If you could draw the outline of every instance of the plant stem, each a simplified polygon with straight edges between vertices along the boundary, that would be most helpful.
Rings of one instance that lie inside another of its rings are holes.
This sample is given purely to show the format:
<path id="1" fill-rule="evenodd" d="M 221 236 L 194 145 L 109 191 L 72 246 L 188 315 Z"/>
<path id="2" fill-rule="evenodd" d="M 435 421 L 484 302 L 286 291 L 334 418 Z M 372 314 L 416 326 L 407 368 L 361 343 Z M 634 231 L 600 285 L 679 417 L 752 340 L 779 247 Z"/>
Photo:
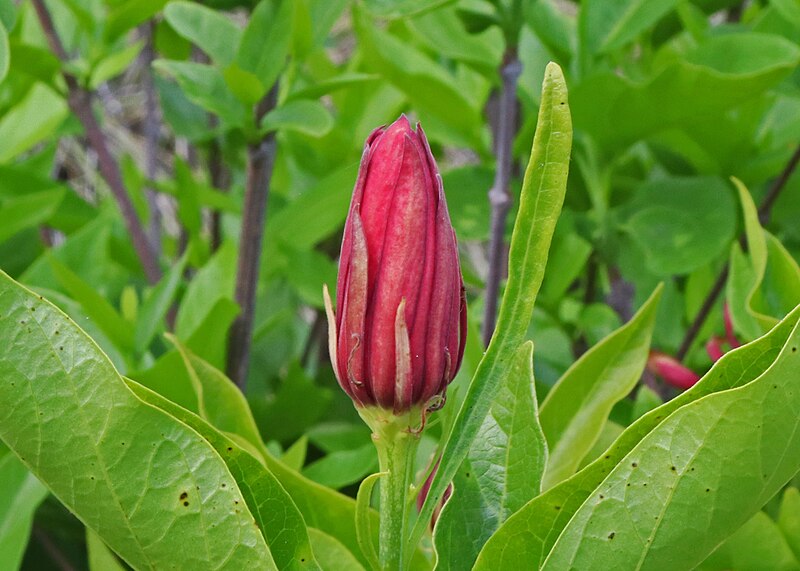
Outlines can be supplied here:
<path id="1" fill-rule="evenodd" d="M 405 550 L 410 506 L 411 502 L 410 491 L 414 463 L 420 435 L 413 427 L 421 422 L 420 411 L 415 409 L 405 414 L 397 415 L 392 411 L 373 407 L 357 409 L 360 415 L 372 430 L 372 438 L 378 452 L 380 471 L 386 473 L 379 482 L 380 489 L 379 534 L 379 560 L 382 571 L 403 571 L 408 565 L 408 555 Z"/>
<path id="2" fill-rule="evenodd" d="M 276 150 L 275 132 L 270 132 L 259 142 L 248 146 L 248 162 L 240 239 L 235 292 L 235 299 L 240 308 L 240 312 L 233 324 L 229 333 L 227 374 L 244 392 L 249 368 L 249 361 L 255 312 L 256 292 L 258 280 L 267 203 Z M 277 83 L 258 105 L 255 113 L 257 126 L 261 120 L 275 105 L 277 98 Z"/>
<path id="3" fill-rule="evenodd" d="M 683 361 L 723 290 L 729 273 L 729 265 L 727 261 L 717 277 L 712 287 L 687 331 L 675 356 L 679 361 Z M 758 212 L 759 221 L 763 227 L 769 221 L 773 205 L 788 182 L 800 162 L 800 145 L 798 145 L 780 174 L 775 180 L 759 205 Z"/>
<path id="4" fill-rule="evenodd" d="M 120 209 L 133 245 L 141 263 L 148 282 L 152 284 L 157 283 L 161 276 L 161 268 L 124 184 L 119 165 L 110 151 L 104 134 L 92 111 L 92 94 L 79 84 L 74 76 L 66 72 L 62 72 L 68 91 L 68 105 L 81 122 L 90 145 L 97 154 L 100 173 L 110 189 Z M 69 58 L 57 34 L 51 17 L 43 0 L 31 0 L 35 9 L 43 31 L 52 50 L 62 63 L 66 63 Z"/>
<path id="5" fill-rule="evenodd" d="M 155 181 L 158 169 L 158 164 L 160 129 L 161 120 L 153 75 L 152 63 L 155 58 L 154 40 L 155 30 L 155 24 L 152 20 L 142 25 L 142 32 L 145 42 L 141 57 L 144 66 L 143 83 L 145 94 L 144 136 L 145 140 L 145 175 L 149 181 Z M 161 252 L 161 216 L 157 202 L 157 194 L 154 188 L 147 188 L 146 192 L 150 218 L 147 230 L 151 246 L 157 255 Z"/>
<path id="6" fill-rule="evenodd" d="M 505 228 L 507 215 L 510 208 L 512 199 L 509 187 L 512 168 L 513 142 L 517 128 L 517 108 L 516 85 L 522 70 L 521 64 L 514 49 L 507 49 L 501 70 L 502 84 L 499 103 L 497 132 L 495 148 L 496 158 L 496 171 L 493 185 L 488 194 L 491 210 L 491 220 L 489 250 L 489 265 L 485 293 L 485 306 L 481 334 L 484 346 L 488 345 L 494 331 L 496 320 L 499 286 L 505 266 Z"/>

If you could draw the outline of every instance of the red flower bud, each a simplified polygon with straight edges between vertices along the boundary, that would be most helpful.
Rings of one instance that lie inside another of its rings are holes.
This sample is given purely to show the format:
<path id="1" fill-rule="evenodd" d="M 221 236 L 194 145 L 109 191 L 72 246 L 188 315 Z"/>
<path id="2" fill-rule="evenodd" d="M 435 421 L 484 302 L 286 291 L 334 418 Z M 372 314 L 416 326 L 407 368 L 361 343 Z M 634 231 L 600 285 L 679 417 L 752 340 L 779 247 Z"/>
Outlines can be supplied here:
<path id="1" fill-rule="evenodd" d="M 415 405 L 427 406 L 433 397 L 442 395 L 459 368 L 463 355 L 466 331 L 466 304 L 455 236 L 448 213 L 440 175 L 421 127 L 412 128 L 404 115 L 388 127 L 376 129 L 367 139 L 344 231 L 337 284 L 337 314 L 334 319 L 328 298 L 329 339 L 331 358 L 339 383 L 358 406 L 377 406 L 404 413 Z"/>
<path id="2" fill-rule="evenodd" d="M 716 336 L 712 336 L 709 340 L 705 345 L 706 351 L 712 361 L 716 362 L 718 360 L 723 356 L 725 352 L 722 348 L 722 342 L 720 338 Z"/>
<path id="3" fill-rule="evenodd" d="M 666 354 L 656 351 L 651 351 L 647 364 L 647 369 L 662 378 L 666 383 L 679 389 L 685 390 L 692 387 L 700 378 L 695 372 L 687 368 L 674 358 Z"/>

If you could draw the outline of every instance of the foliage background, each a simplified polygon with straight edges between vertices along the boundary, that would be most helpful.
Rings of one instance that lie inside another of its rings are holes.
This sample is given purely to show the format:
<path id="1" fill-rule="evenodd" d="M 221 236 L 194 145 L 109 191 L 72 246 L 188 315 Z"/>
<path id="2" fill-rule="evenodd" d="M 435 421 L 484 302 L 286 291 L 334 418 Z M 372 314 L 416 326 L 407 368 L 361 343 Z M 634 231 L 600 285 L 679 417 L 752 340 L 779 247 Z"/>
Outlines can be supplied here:
<path id="1" fill-rule="evenodd" d="M 791 176 L 800 134 L 800 4 L 792 0 L 642 0 L 573 2 L 556 0 L 333 0 L 168 2 L 163 0 L 0 1 L 0 267 L 14 278 L 57 304 L 96 340 L 120 373 L 189 408 L 198 406 L 180 353 L 162 334 L 168 331 L 211 364 L 232 371 L 227 338 L 249 337 L 245 323 L 252 319 L 252 347 L 241 383 L 269 450 L 314 481 L 355 496 L 358 482 L 378 468 L 368 433 L 333 377 L 327 358 L 321 284 L 334 284 L 340 235 L 364 139 L 375 126 L 392 122 L 401 111 L 422 122 L 440 165 L 459 242 L 470 304 L 470 347 L 450 398 L 457 402 L 482 353 L 486 290 L 497 285 L 504 249 L 491 250 L 493 210 L 487 195 L 493 185 L 517 197 L 535 126 L 545 63 L 556 60 L 566 72 L 576 133 L 567 197 L 529 335 L 536 345 L 535 372 L 540 400 L 577 357 L 628 320 L 661 281 L 664 285 L 651 344 L 701 373 L 712 365 L 703 343 L 724 332 L 721 298 L 700 310 L 729 260 L 742 256 L 737 239 L 745 230 L 737 192 L 727 179 L 736 175 L 749 189 L 774 240 L 755 311 L 781 318 L 800 301 L 795 260 L 800 246 L 800 178 Z M 0 553 L 21 557 L 25 569 L 84 567 L 86 559 L 83 527 L 31 480 L 27 485 L 34 540 L 22 551 L 28 531 L 0 527 Z M 641 390 L 615 407 L 601 437 L 608 444 L 641 405 L 673 397 L 676 391 L 645 372 Z M 739 268 L 724 289 L 740 339 L 750 341 L 762 333 L 751 318 Z M 788 562 L 799 559 L 776 529 L 777 508 L 746 525 L 736 544 L 768 535 Z M 139 220 L 155 255 L 158 279 L 152 279 L 129 235 L 132 216 Z M 50 44 L 35 8 L 46 5 L 65 53 Z M 92 109 L 110 154 L 104 156 L 79 110 Z M 253 267 L 254 304 L 236 292 L 246 281 L 236 263 Z M 245 196 L 257 188 L 268 191 L 265 222 Z M 4 482 L 31 479 L 0 452 Z M 420 450 L 421 470 L 433 452 L 440 427 L 434 426 Z M 495 227 L 510 235 L 516 199 Z M 742 548 L 721 555 L 724 565 L 753 555 Z M 11 497 L 0 500 L 0 521 L 11 512 Z"/>

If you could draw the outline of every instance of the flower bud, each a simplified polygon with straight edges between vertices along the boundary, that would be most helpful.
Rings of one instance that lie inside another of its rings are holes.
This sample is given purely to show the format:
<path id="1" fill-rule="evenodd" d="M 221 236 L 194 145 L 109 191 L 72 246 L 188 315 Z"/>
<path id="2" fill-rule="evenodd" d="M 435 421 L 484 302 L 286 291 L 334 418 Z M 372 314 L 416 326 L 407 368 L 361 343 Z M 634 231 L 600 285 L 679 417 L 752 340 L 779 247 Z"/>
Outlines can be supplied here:
<path id="1" fill-rule="evenodd" d="M 444 391 L 457 372 L 463 356 L 466 331 L 466 305 L 455 234 L 450 221 L 440 176 L 422 128 L 413 129 L 404 115 L 388 127 L 377 129 L 367 138 L 344 232 L 336 291 L 337 314 L 334 318 L 326 292 L 331 360 L 339 383 L 359 407 L 376 406 L 402 413 L 416 406 L 430 406 Z"/>
<path id="2" fill-rule="evenodd" d="M 684 390 L 691 388 L 700 378 L 695 372 L 687 368 L 674 358 L 666 354 L 656 351 L 651 351 L 647 363 L 647 369 L 660 377 L 668 384 L 676 388 Z"/>

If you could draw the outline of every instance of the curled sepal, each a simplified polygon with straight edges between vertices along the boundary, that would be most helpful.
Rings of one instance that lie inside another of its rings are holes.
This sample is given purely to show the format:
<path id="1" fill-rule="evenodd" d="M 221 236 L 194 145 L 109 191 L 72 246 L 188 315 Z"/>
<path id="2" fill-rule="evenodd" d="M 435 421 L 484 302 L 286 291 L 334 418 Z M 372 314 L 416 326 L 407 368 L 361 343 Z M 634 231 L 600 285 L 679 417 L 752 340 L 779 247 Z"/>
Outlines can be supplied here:
<path id="1" fill-rule="evenodd" d="M 356 499 L 355 522 L 357 540 L 363 554 L 373 571 L 380 570 L 379 558 L 375 546 L 372 529 L 371 512 L 370 505 L 374 486 L 381 477 L 387 476 L 387 472 L 379 472 L 369 476 L 363 480 L 359 488 Z"/>
<path id="2" fill-rule="evenodd" d="M 413 385 L 411 377 L 412 373 L 411 368 L 411 355 L 408 331 L 405 319 L 405 299 L 403 298 L 400 303 L 397 310 L 395 322 L 395 356 L 396 362 L 395 377 L 395 402 L 394 407 L 396 412 L 407 410 L 411 405 Z"/>

